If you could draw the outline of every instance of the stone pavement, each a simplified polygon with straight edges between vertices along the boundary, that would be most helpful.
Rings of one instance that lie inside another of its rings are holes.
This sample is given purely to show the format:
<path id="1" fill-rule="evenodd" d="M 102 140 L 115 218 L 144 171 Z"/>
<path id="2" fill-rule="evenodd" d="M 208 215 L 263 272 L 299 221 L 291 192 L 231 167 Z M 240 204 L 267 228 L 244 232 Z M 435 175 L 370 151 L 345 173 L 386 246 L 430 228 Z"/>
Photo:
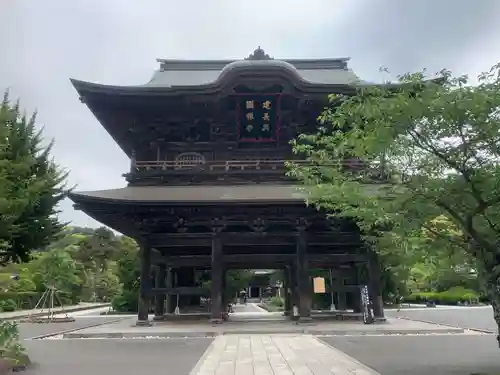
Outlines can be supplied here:
<path id="1" fill-rule="evenodd" d="M 380 374 L 345 354 L 321 342 L 311 335 L 228 335 L 217 337 L 192 371 L 190 375 L 341 375 L 378 375 Z"/>

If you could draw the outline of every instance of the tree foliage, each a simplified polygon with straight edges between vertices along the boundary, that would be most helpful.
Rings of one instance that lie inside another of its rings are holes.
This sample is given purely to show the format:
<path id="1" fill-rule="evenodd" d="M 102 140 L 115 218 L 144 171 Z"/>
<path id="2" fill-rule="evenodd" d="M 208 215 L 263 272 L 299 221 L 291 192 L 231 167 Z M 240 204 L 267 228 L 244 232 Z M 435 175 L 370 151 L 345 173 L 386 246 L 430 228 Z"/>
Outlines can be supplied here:
<path id="1" fill-rule="evenodd" d="M 63 227 L 56 216 L 57 212 L 57 204 L 65 197 L 66 191 L 64 184 L 67 176 L 51 158 L 52 143 L 43 146 L 42 132 L 35 128 L 36 114 L 28 118 L 21 112 L 19 104 L 12 104 L 6 92 L 0 107 L 0 264 L 6 264 L 10 262 L 24 262 L 28 260 L 31 251 L 48 245 L 60 232 Z"/>
<path id="2" fill-rule="evenodd" d="M 64 249 L 56 249 L 42 253 L 35 261 L 35 272 L 33 277 L 40 290 L 42 291 L 49 287 L 54 287 L 58 290 L 69 292 L 76 286 L 81 285 L 82 281 L 78 275 L 78 270 L 76 262 L 71 256 L 69 252 Z"/>
<path id="3" fill-rule="evenodd" d="M 484 278 L 484 286 L 494 308 L 496 321 L 500 324 L 500 255 L 498 251 L 498 241 L 500 237 L 500 117 L 500 89 L 499 66 L 494 66 L 488 73 L 480 74 L 477 85 L 469 85 L 467 76 L 453 77 L 449 71 L 439 72 L 439 79 L 429 80 L 425 72 L 401 76 L 397 85 L 382 85 L 363 88 L 352 97 L 332 95 L 330 107 L 325 110 L 320 119 L 322 126 L 317 134 L 300 136 L 293 144 L 295 152 L 305 155 L 312 165 L 291 165 L 291 173 L 306 185 L 310 203 L 336 214 L 355 219 L 369 240 L 375 241 L 380 253 L 408 254 L 412 239 L 421 237 L 422 231 L 426 231 L 428 240 L 444 245 L 452 253 L 464 252 L 469 255 Z M 346 165 L 348 160 L 363 161 L 353 164 Z"/>

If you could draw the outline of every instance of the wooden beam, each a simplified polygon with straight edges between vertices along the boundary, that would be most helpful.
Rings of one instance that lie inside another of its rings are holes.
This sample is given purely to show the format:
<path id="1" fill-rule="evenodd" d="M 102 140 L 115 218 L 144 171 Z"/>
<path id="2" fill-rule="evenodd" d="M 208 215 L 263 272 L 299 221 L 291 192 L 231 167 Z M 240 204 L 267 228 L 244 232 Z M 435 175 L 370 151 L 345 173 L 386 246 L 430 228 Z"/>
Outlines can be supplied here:
<path id="1" fill-rule="evenodd" d="M 163 256 L 157 253 L 152 256 L 152 262 L 156 264 L 164 264 L 168 267 L 211 267 L 211 255 L 193 255 L 171 256 Z"/>
<path id="2" fill-rule="evenodd" d="M 233 246 L 244 246 L 271 245 L 282 246 L 295 245 L 296 232 L 279 233 L 261 232 L 225 232 L 220 235 L 224 247 Z M 160 234 L 152 234 L 147 237 L 154 248 L 180 247 L 185 247 L 189 246 L 196 247 L 207 247 L 211 246 L 212 233 L 164 233 Z M 360 241 L 354 233 L 318 232 L 320 233 L 311 233 L 309 237 L 308 246 L 320 246 L 339 247 L 353 245 L 359 245 Z"/>
<path id="3" fill-rule="evenodd" d="M 153 288 L 152 293 L 156 295 L 158 294 L 181 295 L 191 295 L 210 296 L 210 290 L 206 288 L 198 287 L 178 287 L 170 288 Z"/>
<path id="4" fill-rule="evenodd" d="M 243 265 L 247 264 L 249 269 L 251 265 L 257 265 L 261 264 L 274 265 L 283 265 L 292 262 L 294 258 L 294 254 L 223 254 L 223 263 L 229 266 L 234 264 Z M 155 264 L 166 264 L 167 267 L 211 267 L 211 255 L 185 255 L 163 256 L 158 253 L 152 253 L 152 262 Z M 362 262 L 366 261 L 366 256 L 362 254 L 345 253 L 341 254 L 332 253 L 334 254 L 309 254 L 308 257 L 311 266 L 318 267 L 322 267 L 326 268 L 330 265 L 336 265 L 354 262 Z"/>
<path id="5" fill-rule="evenodd" d="M 152 236 L 150 241 L 152 247 L 159 249 L 163 248 L 184 247 L 207 247 L 207 248 L 211 246 L 211 237 L 207 236 L 203 237 L 190 237 L 185 235 L 181 238 L 180 236 L 168 238 L 169 237 L 161 238 L 157 236 Z"/>

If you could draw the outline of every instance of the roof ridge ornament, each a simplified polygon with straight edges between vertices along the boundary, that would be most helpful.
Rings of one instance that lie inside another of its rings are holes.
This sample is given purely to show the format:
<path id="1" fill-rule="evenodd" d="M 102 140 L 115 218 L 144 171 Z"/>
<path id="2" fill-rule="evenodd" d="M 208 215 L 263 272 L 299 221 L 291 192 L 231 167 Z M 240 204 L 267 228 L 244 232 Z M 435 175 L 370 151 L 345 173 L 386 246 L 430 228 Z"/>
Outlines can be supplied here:
<path id="1" fill-rule="evenodd" d="M 253 51 L 245 60 L 271 60 L 274 59 L 267 54 L 265 52 L 259 45 L 258 48 Z"/>

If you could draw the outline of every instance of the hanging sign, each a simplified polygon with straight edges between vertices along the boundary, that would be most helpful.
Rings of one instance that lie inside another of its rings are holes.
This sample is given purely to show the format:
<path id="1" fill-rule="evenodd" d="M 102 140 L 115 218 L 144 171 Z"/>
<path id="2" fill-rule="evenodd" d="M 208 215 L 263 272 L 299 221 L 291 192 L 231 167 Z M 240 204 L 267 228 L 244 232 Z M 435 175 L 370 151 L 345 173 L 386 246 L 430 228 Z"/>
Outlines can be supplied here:
<path id="1" fill-rule="evenodd" d="M 370 324 L 374 322 L 374 318 L 371 306 L 369 295 L 368 287 L 367 285 L 363 285 L 360 289 L 361 299 L 362 310 L 363 316 L 363 320 L 364 324 Z"/>
<path id="2" fill-rule="evenodd" d="M 238 132 L 239 141 L 244 142 L 271 142 L 276 141 L 279 130 L 279 95 L 269 94 L 271 95 L 250 94 L 239 96 L 237 116 Z"/>
<path id="3" fill-rule="evenodd" d="M 318 293 L 317 294 L 326 292 L 325 283 L 325 279 L 322 277 L 314 277 L 313 279 L 314 293 Z"/>

